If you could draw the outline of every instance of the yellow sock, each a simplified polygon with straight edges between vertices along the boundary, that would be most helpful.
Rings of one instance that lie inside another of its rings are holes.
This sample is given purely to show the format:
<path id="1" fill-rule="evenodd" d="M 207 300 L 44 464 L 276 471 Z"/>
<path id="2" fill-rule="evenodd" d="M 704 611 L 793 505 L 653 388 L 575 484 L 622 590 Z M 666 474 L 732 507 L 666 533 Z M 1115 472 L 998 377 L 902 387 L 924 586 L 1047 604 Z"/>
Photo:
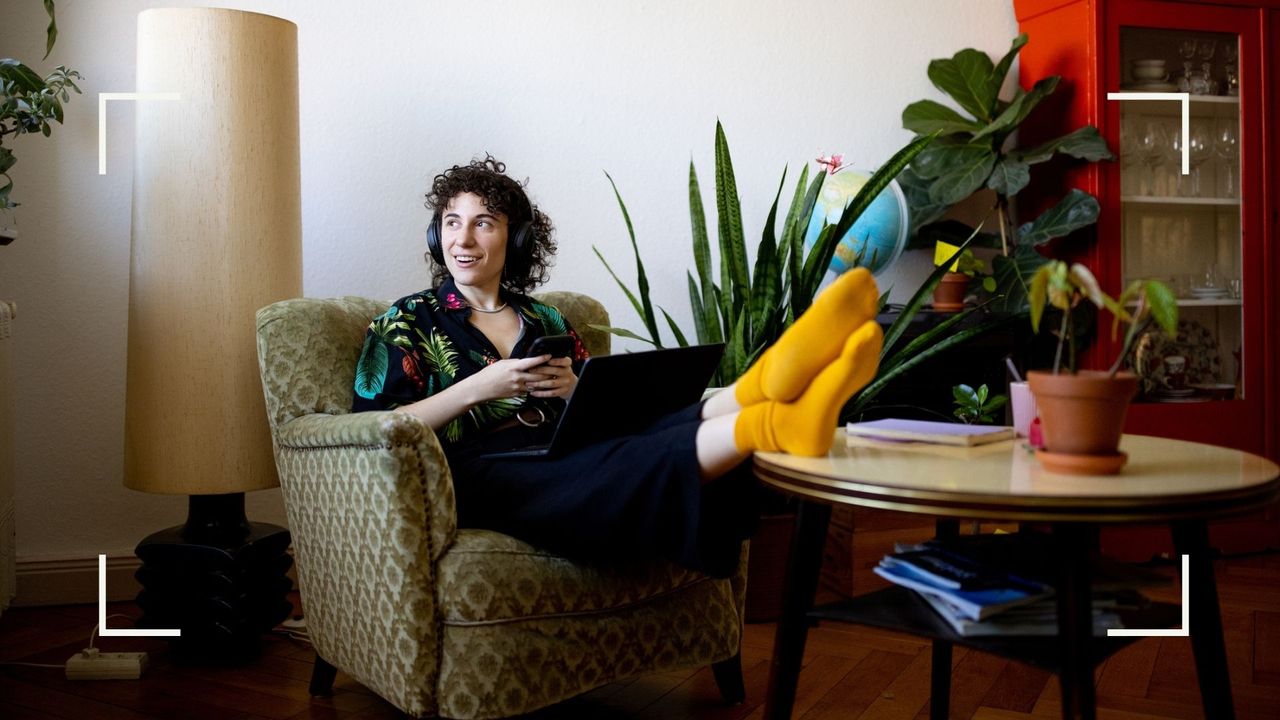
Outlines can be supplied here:
<path id="1" fill-rule="evenodd" d="M 826 455 L 833 441 L 838 414 L 845 401 L 874 378 L 883 341 L 882 329 L 872 318 L 865 322 L 847 339 L 839 356 L 816 376 L 802 395 L 793 402 L 763 402 L 745 407 L 739 414 L 734 429 L 736 446 L 740 452 L 768 451 L 810 456 Z"/>
<path id="2" fill-rule="evenodd" d="M 789 402 L 798 398 L 816 375 L 837 358 L 845 341 L 853 331 L 875 316 L 878 306 L 878 290 L 871 273 L 864 268 L 856 268 L 841 276 L 815 299 L 813 305 L 765 351 L 737 382 L 735 396 L 742 408 L 767 400 Z"/>

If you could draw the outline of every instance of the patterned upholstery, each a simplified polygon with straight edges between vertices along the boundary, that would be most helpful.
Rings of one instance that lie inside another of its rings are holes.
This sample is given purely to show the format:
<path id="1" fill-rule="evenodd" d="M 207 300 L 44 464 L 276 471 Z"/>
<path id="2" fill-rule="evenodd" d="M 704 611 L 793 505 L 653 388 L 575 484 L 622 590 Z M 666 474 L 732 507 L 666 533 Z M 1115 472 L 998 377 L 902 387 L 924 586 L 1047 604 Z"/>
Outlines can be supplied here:
<path id="1" fill-rule="evenodd" d="M 366 326 L 390 304 L 348 296 L 340 299 L 296 299 L 273 304 L 257 313 L 259 361 L 308 627 L 318 654 L 410 715 L 465 719 L 506 717 L 526 713 L 626 676 L 713 663 L 736 655 L 740 643 L 746 560 L 745 543 L 738 574 L 730 580 L 714 580 L 663 561 L 612 567 L 576 564 L 499 533 L 457 529 L 451 477 L 435 434 L 412 417 L 386 412 L 348 414 L 355 366 Z M 539 300 L 557 306 L 576 328 L 592 354 L 608 354 L 609 335 L 588 325 L 608 325 L 608 315 L 598 301 L 573 293 L 548 293 Z"/>

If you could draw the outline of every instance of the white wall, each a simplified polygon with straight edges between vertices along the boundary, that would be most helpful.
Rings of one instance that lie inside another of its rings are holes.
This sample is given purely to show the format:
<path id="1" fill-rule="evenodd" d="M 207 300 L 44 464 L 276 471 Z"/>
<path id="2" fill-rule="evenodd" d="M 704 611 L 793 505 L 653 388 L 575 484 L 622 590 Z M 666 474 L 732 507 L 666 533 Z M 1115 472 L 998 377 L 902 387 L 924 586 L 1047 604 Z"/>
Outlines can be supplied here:
<path id="1" fill-rule="evenodd" d="M 1017 31 L 1010 0 L 889 0 L 781 2 L 730 0 L 379 2 L 260 0 L 226 4 L 288 18 L 299 25 L 305 294 L 312 297 L 357 294 L 393 299 L 426 286 L 423 192 L 436 171 L 487 150 L 508 163 L 511 174 L 532 179 L 531 194 L 559 226 L 560 255 L 549 288 L 583 291 L 603 300 L 619 326 L 641 325 L 590 250 L 595 243 L 625 279 L 635 278 L 625 228 L 603 171 L 610 171 L 629 206 L 656 299 L 689 328 L 685 272 L 692 264 L 686 186 L 688 161 L 696 162 L 705 191 L 713 186 L 713 124 L 722 119 L 731 144 L 749 242 L 755 244 L 784 164 L 795 170 L 819 153 L 842 152 L 859 167 L 875 167 L 911 137 L 900 125 L 901 108 L 920 97 L 942 98 L 924 74 L 929 60 L 970 46 L 1001 55 Z M 206 3 L 64 0 L 58 3 L 59 43 L 43 63 L 45 16 L 38 0 L 10 0 L 0 30 L 0 48 L 44 71 L 62 63 L 83 71 L 85 95 L 74 97 L 51 142 L 26 136 L 16 141 L 20 239 L 0 252 L 0 296 L 19 303 L 13 364 L 19 561 L 130 553 L 139 538 L 185 518 L 185 499 L 130 492 L 121 485 L 133 116 L 127 102 L 109 105 L 108 175 L 97 175 L 97 93 L 133 90 L 136 13 L 145 8 Z M 278 490 L 250 495 L 250 519 L 283 522 Z M 909 292 L 923 275 L 919 258 L 908 258 L 884 283 Z M 714 234 L 714 200 L 705 196 Z"/>

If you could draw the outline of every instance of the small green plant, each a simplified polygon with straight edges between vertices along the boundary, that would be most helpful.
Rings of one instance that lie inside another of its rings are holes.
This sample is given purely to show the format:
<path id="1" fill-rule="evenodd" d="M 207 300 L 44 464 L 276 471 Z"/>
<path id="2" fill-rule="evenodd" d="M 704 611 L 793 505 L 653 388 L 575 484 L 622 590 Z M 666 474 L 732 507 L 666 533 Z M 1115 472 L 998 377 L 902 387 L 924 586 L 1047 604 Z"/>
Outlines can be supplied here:
<path id="1" fill-rule="evenodd" d="M 956 407 L 953 412 L 954 416 L 967 424 L 980 423 L 994 423 L 995 412 L 1005 406 L 1008 401 L 1008 397 L 1004 395 L 989 396 L 989 388 L 985 383 L 976 389 L 968 385 L 962 384 L 952 387 L 952 393 Z"/>
<path id="2" fill-rule="evenodd" d="M 8 172 L 17 162 L 11 149 L 4 147 L 5 136 L 40 133 L 47 137 L 51 134 L 51 122 L 62 123 L 64 117 L 62 104 L 69 101 L 69 92 L 82 93 L 74 81 L 83 77 L 77 71 L 60 66 L 43 78 L 28 66 L 12 58 L 0 59 L 0 178 L 4 179 L 0 187 L 0 209 L 9 209 L 19 205 L 10 198 L 13 182 Z M 47 34 L 46 59 L 55 42 L 57 31 L 52 0 L 45 0 L 44 4 L 50 19 Z"/>
<path id="3" fill-rule="evenodd" d="M 1177 298 L 1166 284 L 1153 280 L 1134 280 L 1117 299 L 1103 293 L 1093 273 L 1079 263 L 1069 266 L 1063 261 L 1049 261 L 1038 269 L 1031 281 L 1030 294 L 1030 316 L 1033 329 L 1037 333 L 1047 305 L 1059 309 L 1062 316 L 1057 334 L 1058 339 L 1053 368 L 1054 375 L 1061 373 L 1064 345 L 1067 350 L 1066 357 L 1067 371 L 1074 374 L 1076 370 L 1076 331 L 1071 311 L 1085 299 L 1113 315 L 1112 335 L 1116 336 L 1122 323 L 1128 325 L 1121 351 L 1108 372 L 1113 378 L 1126 361 L 1136 341 L 1151 323 L 1155 322 L 1170 337 L 1176 336 L 1178 317 Z"/>

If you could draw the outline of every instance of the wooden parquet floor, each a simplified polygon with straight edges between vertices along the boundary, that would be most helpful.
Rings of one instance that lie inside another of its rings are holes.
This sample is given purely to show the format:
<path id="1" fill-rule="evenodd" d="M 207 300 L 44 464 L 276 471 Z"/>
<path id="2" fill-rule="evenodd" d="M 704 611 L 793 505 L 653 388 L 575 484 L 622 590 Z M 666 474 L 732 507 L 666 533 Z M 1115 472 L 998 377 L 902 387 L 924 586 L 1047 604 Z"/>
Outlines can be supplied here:
<path id="1" fill-rule="evenodd" d="M 240 668 L 182 667 L 168 658 L 164 641 L 141 638 L 109 638 L 97 644 L 108 651 L 146 650 L 153 661 L 142 681 L 66 681 L 60 669 L 0 665 L 0 718 L 18 720 L 41 718 L 276 720 L 401 718 L 401 713 L 340 672 L 333 698 L 311 699 L 306 692 L 313 658 L 309 646 L 281 636 L 270 636 L 259 659 Z M 809 720 L 918 720 L 927 718 L 930 656 L 926 642 L 905 635 L 825 622 L 810 633 L 794 717 Z M 746 627 L 742 660 L 748 696 L 744 704 L 727 708 L 721 703 L 709 668 L 656 674 L 614 683 L 522 719 L 729 720 L 762 718 L 774 624 L 754 624 Z M 1280 719 L 1280 554 L 1219 560 L 1217 568 L 1230 670 L 1238 716 L 1242 720 Z M 1101 720 L 1203 719 L 1188 638 L 1148 638 L 1111 657 L 1096 673 Z M 1021 720 L 1059 717 L 1058 681 L 1045 672 L 957 647 L 953 660 L 952 718 L 971 720 Z M 61 663 L 84 646 L 97 615 L 95 605 L 10 609 L 0 616 L 0 662 Z M 1178 603 L 1179 589 L 1174 585 L 1147 594 Z M 137 615 L 131 603 L 113 603 L 108 612 Z M 127 620 L 115 619 L 113 626 L 127 626 Z"/>

